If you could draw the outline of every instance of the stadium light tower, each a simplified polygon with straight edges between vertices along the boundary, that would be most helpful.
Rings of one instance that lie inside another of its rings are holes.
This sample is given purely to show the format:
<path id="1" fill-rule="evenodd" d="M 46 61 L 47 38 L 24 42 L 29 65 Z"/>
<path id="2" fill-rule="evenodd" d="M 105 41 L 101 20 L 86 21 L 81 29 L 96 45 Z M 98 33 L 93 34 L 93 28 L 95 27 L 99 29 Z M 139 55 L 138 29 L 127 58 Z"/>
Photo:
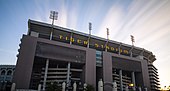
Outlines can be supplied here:
<path id="1" fill-rule="evenodd" d="M 132 46 L 134 46 L 134 41 L 135 43 L 134 36 L 133 35 L 129 35 L 131 36 Z"/>
<path id="2" fill-rule="evenodd" d="M 89 35 L 91 35 L 92 25 L 91 21 L 90 23 L 89 21 Z"/>
<path id="3" fill-rule="evenodd" d="M 105 51 L 107 51 L 107 47 L 109 40 L 109 28 L 106 28 L 107 32 L 107 42 L 105 44 Z"/>
<path id="4" fill-rule="evenodd" d="M 54 20 L 57 20 L 58 16 L 58 12 L 54 11 L 50 11 L 50 17 L 48 18 L 52 19 L 52 28 L 50 36 L 50 40 L 52 40 L 53 30 Z"/>
<path id="5" fill-rule="evenodd" d="M 107 40 L 109 40 L 109 28 L 105 28 L 107 29 Z"/>
<path id="6" fill-rule="evenodd" d="M 90 44 L 90 40 L 92 27 L 92 23 L 90 21 L 89 23 L 89 32 L 88 43 L 87 47 L 89 48 Z"/>

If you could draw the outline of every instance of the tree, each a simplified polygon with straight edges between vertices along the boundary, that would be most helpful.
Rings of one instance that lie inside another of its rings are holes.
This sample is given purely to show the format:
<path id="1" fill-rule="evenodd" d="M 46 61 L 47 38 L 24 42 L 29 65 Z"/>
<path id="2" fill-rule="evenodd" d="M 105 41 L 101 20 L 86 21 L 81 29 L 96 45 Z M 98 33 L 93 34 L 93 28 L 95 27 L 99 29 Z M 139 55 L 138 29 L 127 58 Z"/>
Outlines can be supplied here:
<path id="1" fill-rule="evenodd" d="M 47 88 L 46 91 L 61 91 L 62 89 L 60 85 L 61 84 L 59 84 L 56 82 L 52 83 L 47 84 Z"/>
<path id="2" fill-rule="evenodd" d="M 87 90 L 85 91 L 94 91 L 94 87 L 92 85 L 88 84 L 87 85 Z"/>

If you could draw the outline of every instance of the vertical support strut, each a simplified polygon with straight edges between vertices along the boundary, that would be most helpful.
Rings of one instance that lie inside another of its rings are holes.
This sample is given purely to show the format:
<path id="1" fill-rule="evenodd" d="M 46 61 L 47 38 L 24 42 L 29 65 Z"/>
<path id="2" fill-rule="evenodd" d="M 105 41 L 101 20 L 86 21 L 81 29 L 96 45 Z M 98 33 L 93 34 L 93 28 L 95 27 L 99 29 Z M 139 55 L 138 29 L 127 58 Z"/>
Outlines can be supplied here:
<path id="1" fill-rule="evenodd" d="M 67 68 L 67 78 L 66 83 L 67 89 L 68 91 L 68 87 L 70 86 L 70 63 L 69 61 Z"/>
<path id="2" fill-rule="evenodd" d="M 123 91 L 123 87 L 122 76 L 122 70 L 119 70 L 119 74 L 120 82 L 120 90 Z"/>
<path id="3" fill-rule="evenodd" d="M 45 91 L 46 83 L 47 75 L 48 71 L 49 59 L 47 59 L 46 62 L 45 72 L 44 76 L 43 87 L 43 91 Z"/>

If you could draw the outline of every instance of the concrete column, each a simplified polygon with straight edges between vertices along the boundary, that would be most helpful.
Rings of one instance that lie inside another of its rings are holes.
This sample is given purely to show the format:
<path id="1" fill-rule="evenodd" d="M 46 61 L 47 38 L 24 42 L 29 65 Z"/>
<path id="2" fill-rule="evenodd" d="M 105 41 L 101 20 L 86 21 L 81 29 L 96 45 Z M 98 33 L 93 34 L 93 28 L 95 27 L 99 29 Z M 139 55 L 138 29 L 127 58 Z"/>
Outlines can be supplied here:
<path id="1" fill-rule="evenodd" d="M 12 76 L 11 83 L 13 78 L 14 72 L 14 70 L 12 68 L 12 74 L 11 74 Z"/>
<path id="2" fill-rule="evenodd" d="M 73 37 L 72 38 L 73 33 L 71 32 L 70 38 L 70 46 L 72 44 L 72 40 L 71 40 Z"/>
<path id="3" fill-rule="evenodd" d="M 120 56 L 120 47 L 117 49 L 119 50 L 118 53 Z"/>
<path id="4" fill-rule="evenodd" d="M 83 91 L 86 91 L 87 89 L 87 84 L 85 82 L 83 86 L 84 87 Z"/>
<path id="5" fill-rule="evenodd" d="M 66 84 L 67 88 L 70 86 L 70 63 L 69 61 L 67 68 L 67 78 L 66 83 L 67 85 Z"/>
<path id="6" fill-rule="evenodd" d="M 101 78 L 98 83 L 98 91 L 103 91 L 103 82 Z"/>
<path id="7" fill-rule="evenodd" d="M 123 87 L 122 74 L 122 70 L 119 70 L 119 74 L 120 82 L 120 91 L 123 91 Z"/>
<path id="8" fill-rule="evenodd" d="M 113 82 L 113 87 L 112 91 L 117 91 L 117 83 L 115 82 Z"/>
<path id="9" fill-rule="evenodd" d="M 140 90 L 138 91 L 142 91 L 141 88 L 141 87 L 137 88 Z"/>
<path id="10" fill-rule="evenodd" d="M 133 54 L 131 50 L 130 55 L 130 57 L 134 56 L 131 54 Z"/>
<path id="11" fill-rule="evenodd" d="M 66 85 L 66 83 L 64 81 L 62 84 L 62 91 L 65 91 Z"/>
<path id="12" fill-rule="evenodd" d="M 52 40 L 52 36 L 53 34 L 51 30 L 50 36 L 50 40 Z"/>
<path id="13" fill-rule="evenodd" d="M 112 54 L 108 52 L 103 51 L 103 82 L 106 83 L 113 83 L 112 68 L 113 70 L 112 65 L 112 61 L 113 63 L 112 58 Z M 106 85 L 105 84 L 104 90 L 108 91 L 112 91 L 112 88 L 110 86 Z"/>
<path id="14" fill-rule="evenodd" d="M 7 77 L 7 73 L 8 71 L 6 67 L 5 69 L 5 73 L 3 81 L 5 81 Z"/>
<path id="15" fill-rule="evenodd" d="M 135 82 L 136 84 L 135 79 L 135 73 L 134 72 L 130 73 L 132 74 L 132 83 L 134 84 L 133 89 L 135 91 L 136 91 L 136 87 L 135 89 L 136 85 Z"/>
<path id="16" fill-rule="evenodd" d="M 77 87 L 76 81 L 75 83 L 74 81 L 73 87 L 73 91 L 76 91 Z"/>
<path id="17" fill-rule="evenodd" d="M 147 91 L 147 88 L 144 88 L 144 91 Z"/>
<path id="18" fill-rule="evenodd" d="M 86 51 L 86 55 L 85 68 L 83 74 L 85 74 L 84 77 L 86 77 L 82 80 L 85 80 L 85 84 L 86 83 L 93 86 L 95 89 L 96 87 L 96 50 L 89 48 L 88 47 Z"/>
<path id="19" fill-rule="evenodd" d="M 128 86 L 126 86 L 125 89 L 125 91 L 129 91 Z"/>
<path id="20" fill-rule="evenodd" d="M 46 62 L 45 72 L 44 76 L 43 87 L 43 91 L 45 91 L 46 83 L 47 75 L 48 71 L 49 59 L 47 59 Z"/>
<path id="21" fill-rule="evenodd" d="M 90 45 L 89 42 L 88 40 L 87 48 L 89 48 Z"/>
<path id="22" fill-rule="evenodd" d="M 90 35 L 89 35 L 87 47 L 88 49 L 90 46 Z"/>
<path id="23" fill-rule="evenodd" d="M 38 87 L 38 91 L 41 91 L 41 84 L 39 84 Z"/>
<path id="24" fill-rule="evenodd" d="M 121 53 L 121 49 L 120 48 L 122 44 L 120 43 L 119 47 L 118 48 L 119 51 L 118 52 L 119 56 Z"/>
<path id="25" fill-rule="evenodd" d="M 11 91 L 15 91 L 16 84 L 14 83 L 12 83 Z"/>

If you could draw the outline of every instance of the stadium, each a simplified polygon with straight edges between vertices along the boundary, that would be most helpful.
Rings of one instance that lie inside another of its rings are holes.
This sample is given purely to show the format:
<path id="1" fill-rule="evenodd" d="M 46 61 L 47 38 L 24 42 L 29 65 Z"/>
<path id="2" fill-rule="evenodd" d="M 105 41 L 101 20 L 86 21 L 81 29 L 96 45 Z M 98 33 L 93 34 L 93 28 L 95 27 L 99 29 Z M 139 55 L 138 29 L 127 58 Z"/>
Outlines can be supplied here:
<path id="1" fill-rule="evenodd" d="M 28 33 L 22 37 L 20 47 L 16 66 L 13 79 L 13 83 L 16 83 L 16 88 L 21 89 L 37 89 L 39 84 L 42 84 L 42 89 L 45 90 L 48 83 L 56 82 L 60 84 L 66 82 L 69 89 L 75 81 L 80 86 L 85 83 L 92 85 L 95 89 L 97 91 L 98 82 L 101 78 L 104 84 L 104 89 L 107 91 L 112 91 L 111 89 L 112 87 L 108 84 L 115 82 L 117 83 L 118 91 L 124 91 L 127 85 L 133 84 L 132 89 L 136 90 L 140 87 L 142 90 L 146 89 L 149 91 L 154 91 L 159 90 L 159 81 L 157 69 L 153 66 L 153 62 L 156 60 L 155 56 L 152 52 L 145 49 L 115 41 L 80 32 L 78 31 L 49 24 L 32 20 L 28 20 Z"/>

